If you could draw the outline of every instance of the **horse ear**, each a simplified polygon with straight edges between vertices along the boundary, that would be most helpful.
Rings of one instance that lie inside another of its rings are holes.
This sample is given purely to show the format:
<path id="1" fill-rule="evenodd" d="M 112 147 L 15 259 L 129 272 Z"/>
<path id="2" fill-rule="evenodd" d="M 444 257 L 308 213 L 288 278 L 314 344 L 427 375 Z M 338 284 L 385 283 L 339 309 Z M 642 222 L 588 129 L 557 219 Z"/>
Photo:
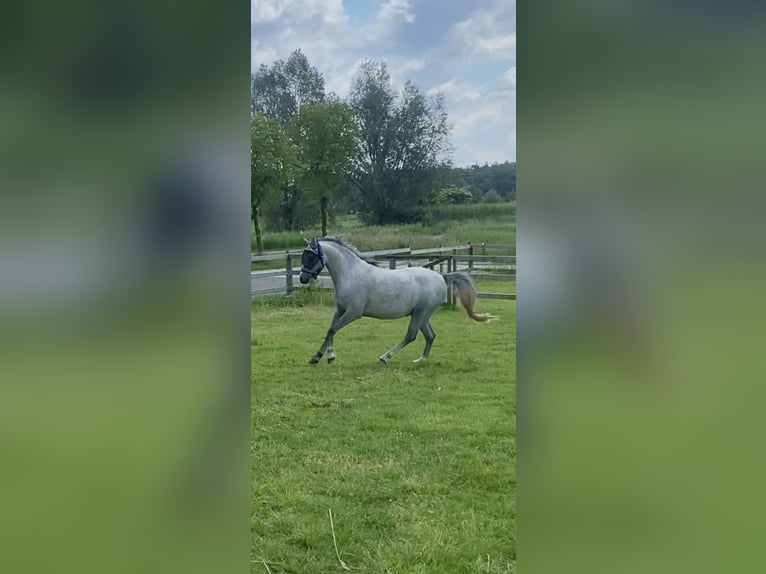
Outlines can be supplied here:
<path id="1" fill-rule="evenodd" d="M 305 238 L 303 238 L 307 248 L 309 246 L 311 245 L 311 241 L 304 237 Z"/>

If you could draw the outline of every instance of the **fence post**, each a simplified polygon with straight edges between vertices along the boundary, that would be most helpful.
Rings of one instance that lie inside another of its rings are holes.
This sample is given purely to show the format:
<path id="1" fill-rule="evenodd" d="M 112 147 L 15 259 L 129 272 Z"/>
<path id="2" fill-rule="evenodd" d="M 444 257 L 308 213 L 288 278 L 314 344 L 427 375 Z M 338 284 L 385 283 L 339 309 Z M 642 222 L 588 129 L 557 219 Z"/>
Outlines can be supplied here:
<path id="1" fill-rule="evenodd" d="M 286 252 L 285 274 L 286 280 L 286 291 L 288 294 L 292 292 L 293 286 L 292 258 L 288 249 Z"/>
<path id="2" fill-rule="evenodd" d="M 439 244 L 439 250 L 437 254 L 437 257 L 441 257 L 441 252 L 442 244 Z M 440 274 L 443 274 L 443 262 L 440 262 L 439 265 L 440 265 L 440 269 L 439 270 Z M 448 271 L 449 273 L 449 269 L 448 267 Z"/>
<path id="3" fill-rule="evenodd" d="M 468 253 L 469 258 L 468 263 L 468 267 L 469 273 L 473 272 L 473 258 L 474 250 L 473 245 L 469 242 Z"/>
<path id="4" fill-rule="evenodd" d="M 394 255 L 390 256 L 389 257 L 389 269 L 394 270 L 396 269 L 396 256 Z"/>
<path id="5" fill-rule="evenodd" d="M 452 250 L 451 264 L 453 273 L 457 271 L 457 248 Z M 454 309 L 456 304 L 456 300 L 454 290 L 451 293 L 451 304 Z"/>
<path id="6" fill-rule="evenodd" d="M 482 241 L 481 248 L 481 254 L 482 256 L 486 256 L 486 244 L 483 242 Z"/>

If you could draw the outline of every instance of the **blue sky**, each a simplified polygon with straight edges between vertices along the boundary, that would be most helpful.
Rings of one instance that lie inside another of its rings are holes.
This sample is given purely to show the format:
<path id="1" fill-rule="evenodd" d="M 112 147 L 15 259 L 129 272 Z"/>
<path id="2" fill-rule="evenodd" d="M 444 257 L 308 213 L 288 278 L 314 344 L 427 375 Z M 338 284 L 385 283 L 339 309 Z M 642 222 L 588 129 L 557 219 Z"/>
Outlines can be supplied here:
<path id="1" fill-rule="evenodd" d="M 263 63 L 268 65 L 278 59 L 286 59 L 294 49 L 300 48 L 310 61 L 324 76 L 327 89 L 345 98 L 361 61 L 368 59 L 386 62 L 395 85 L 400 86 L 409 78 L 427 94 L 443 93 L 452 130 L 453 164 L 459 166 L 516 160 L 516 4 L 512 0 L 251 0 L 251 65 L 253 70 Z"/>

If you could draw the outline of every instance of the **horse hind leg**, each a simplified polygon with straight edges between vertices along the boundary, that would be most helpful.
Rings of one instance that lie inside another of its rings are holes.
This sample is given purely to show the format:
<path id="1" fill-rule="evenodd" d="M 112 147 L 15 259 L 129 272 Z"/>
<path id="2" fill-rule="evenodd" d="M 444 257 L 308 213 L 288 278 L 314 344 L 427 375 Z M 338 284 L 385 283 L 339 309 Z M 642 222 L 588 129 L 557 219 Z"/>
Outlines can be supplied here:
<path id="1" fill-rule="evenodd" d="M 421 357 L 413 361 L 415 363 L 420 363 L 425 362 L 428 358 L 432 345 L 436 337 L 435 333 L 429 319 L 422 325 L 420 330 L 423 334 L 426 341 L 425 347 L 421 356 Z"/>
<path id="2" fill-rule="evenodd" d="M 388 363 L 389 360 L 403 348 L 416 339 L 420 322 L 413 314 L 403 341 L 389 350 L 377 359 L 382 363 Z"/>

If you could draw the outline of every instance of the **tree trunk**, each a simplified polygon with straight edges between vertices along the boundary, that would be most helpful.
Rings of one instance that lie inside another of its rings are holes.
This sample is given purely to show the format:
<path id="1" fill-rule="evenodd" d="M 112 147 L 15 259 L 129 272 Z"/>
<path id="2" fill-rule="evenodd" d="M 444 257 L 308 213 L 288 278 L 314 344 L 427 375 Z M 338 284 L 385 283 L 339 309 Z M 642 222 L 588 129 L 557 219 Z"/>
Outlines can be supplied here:
<path id="1" fill-rule="evenodd" d="M 324 196 L 320 198 L 321 216 L 321 232 L 323 237 L 327 237 L 327 214 L 328 198 Z"/>
<path id="2" fill-rule="evenodd" d="M 293 231 L 295 216 L 297 205 L 301 199 L 299 194 L 299 190 L 290 184 L 283 184 L 282 191 L 282 225 L 283 231 Z"/>
<path id="3" fill-rule="evenodd" d="M 252 207 L 251 217 L 254 224 L 255 233 L 256 241 L 256 249 L 257 253 L 261 254 L 263 250 L 262 241 L 261 230 L 259 222 L 259 213 L 257 204 L 253 204 Z"/>

